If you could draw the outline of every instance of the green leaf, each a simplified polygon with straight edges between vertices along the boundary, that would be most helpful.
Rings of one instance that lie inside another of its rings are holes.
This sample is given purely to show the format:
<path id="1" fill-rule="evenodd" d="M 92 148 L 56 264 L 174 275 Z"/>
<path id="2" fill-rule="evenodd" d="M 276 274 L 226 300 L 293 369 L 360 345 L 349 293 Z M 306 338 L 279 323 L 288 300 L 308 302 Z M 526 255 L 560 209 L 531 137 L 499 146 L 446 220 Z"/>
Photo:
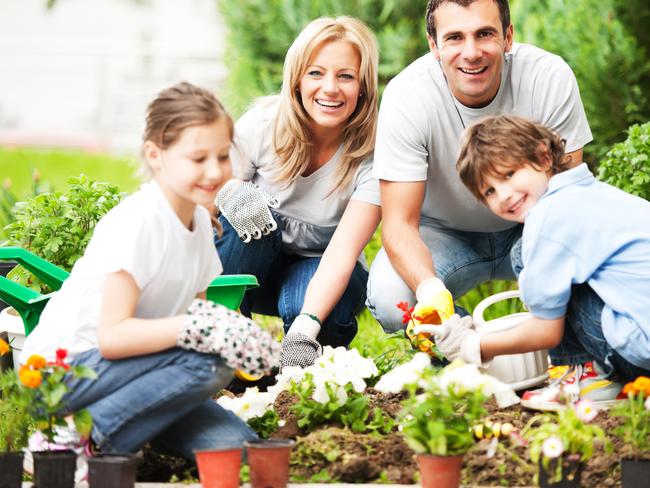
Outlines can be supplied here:
<path id="1" fill-rule="evenodd" d="M 92 427 L 92 417 L 90 413 L 87 409 L 84 409 L 74 412 L 73 417 L 74 424 L 76 429 L 82 437 L 87 437 L 90 435 Z"/>

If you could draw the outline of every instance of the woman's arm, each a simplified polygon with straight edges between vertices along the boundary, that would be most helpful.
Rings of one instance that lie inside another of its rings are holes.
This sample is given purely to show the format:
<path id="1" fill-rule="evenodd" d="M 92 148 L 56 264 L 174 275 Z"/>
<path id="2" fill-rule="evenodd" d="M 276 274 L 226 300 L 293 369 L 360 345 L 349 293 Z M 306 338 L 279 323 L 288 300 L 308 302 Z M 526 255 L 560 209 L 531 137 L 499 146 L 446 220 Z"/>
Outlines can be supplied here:
<path id="1" fill-rule="evenodd" d="M 302 311 L 316 315 L 321 321 L 325 320 L 340 299 L 348 285 L 359 255 L 372 236 L 378 225 L 381 218 L 381 210 L 379 206 L 355 200 L 351 200 L 348 204 L 334 234 L 323 255 L 317 270 L 308 285 Z"/>
<path id="2" fill-rule="evenodd" d="M 131 274 L 122 270 L 107 275 L 105 285 L 98 332 L 99 350 L 104 358 L 113 360 L 158 352 L 175 346 L 183 319 L 182 315 L 167 318 L 155 319 L 139 319 L 133 317 L 140 294 L 140 290 Z"/>

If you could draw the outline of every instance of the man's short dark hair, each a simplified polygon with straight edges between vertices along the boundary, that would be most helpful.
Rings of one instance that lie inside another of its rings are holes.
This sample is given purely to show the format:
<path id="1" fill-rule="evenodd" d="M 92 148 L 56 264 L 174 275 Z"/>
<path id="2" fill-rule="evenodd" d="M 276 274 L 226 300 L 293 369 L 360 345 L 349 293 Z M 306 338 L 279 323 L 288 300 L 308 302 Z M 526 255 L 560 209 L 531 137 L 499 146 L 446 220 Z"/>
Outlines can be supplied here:
<path id="1" fill-rule="evenodd" d="M 427 32 L 436 43 L 437 41 L 436 37 L 435 14 L 436 10 L 442 5 L 446 3 L 454 3 L 465 8 L 478 0 L 428 0 L 426 12 L 426 24 Z M 493 0 L 498 6 L 502 28 L 504 36 L 511 22 L 510 17 L 509 5 L 508 0 Z"/>

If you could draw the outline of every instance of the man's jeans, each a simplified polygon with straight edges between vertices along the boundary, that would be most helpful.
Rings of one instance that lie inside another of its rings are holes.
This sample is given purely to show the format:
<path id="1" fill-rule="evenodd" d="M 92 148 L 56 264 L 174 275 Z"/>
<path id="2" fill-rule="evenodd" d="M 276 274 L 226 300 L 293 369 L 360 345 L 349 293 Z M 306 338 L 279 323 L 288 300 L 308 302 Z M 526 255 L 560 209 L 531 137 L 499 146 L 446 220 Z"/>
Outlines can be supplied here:
<path id="1" fill-rule="evenodd" d="M 595 360 L 603 369 L 606 375 L 618 376 L 622 381 L 629 381 L 641 375 L 650 376 L 650 371 L 641 368 L 630 363 L 621 356 L 607 343 L 602 330 L 601 316 L 604 303 L 601 299 L 587 283 L 572 286 L 570 300 L 567 306 L 564 333 L 561 343 L 556 347 L 548 351 L 553 365 L 567 365 L 582 364 L 588 361 Z M 521 252 L 521 239 L 512 247 L 511 258 L 514 272 L 517 278 L 523 269 L 523 264 Z"/>
<path id="2" fill-rule="evenodd" d="M 281 316 L 286 332 L 302 308 L 308 284 L 314 275 L 321 261 L 321 257 L 304 257 L 287 254 L 281 250 L 282 238 L 280 229 L 249 243 L 243 243 L 227 220 L 222 216 L 219 220 L 223 229 L 223 234 L 220 238 L 215 235 L 215 243 L 226 274 L 251 274 L 256 276 L 261 286 L 247 292 L 240 307 L 241 312 L 249 317 L 252 312 L 268 315 Z M 363 310 L 368 272 L 357 262 L 344 293 L 335 307 L 324 322 L 317 339 L 321 345 L 347 346 L 356 335 L 358 328 L 355 316 Z"/>
<path id="3" fill-rule="evenodd" d="M 473 288 L 486 281 L 497 279 L 514 279 L 510 259 L 510 250 L 515 241 L 520 238 L 522 226 L 518 225 L 509 230 L 492 233 L 468 232 L 442 229 L 420 224 L 420 233 L 432 256 L 437 274 L 455 298 L 459 298 Z M 383 247 L 377 255 L 371 267 L 368 288 L 367 306 L 386 332 L 392 332 L 402 329 L 402 313 L 395 305 L 404 300 L 412 306 L 416 303 L 415 295 L 394 269 Z"/>
<path id="4" fill-rule="evenodd" d="M 189 460 L 194 460 L 193 450 L 237 445 L 257 437 L 247 424 L 212 400 L 211 396 L 232 381 L 232 370 L 225 365 L 220 357 L 174 348 L 158 353 L 112 361 L 103 358 L 96 348 L 77 355 L 72 362 L 73 365 L 86 365 L 99 374 L 96 380 L 78 379 L 70 382 L 71 392 L 64 398 L 69 411 L 87 408 L 93 418 L 92 439 L 103 452 L 135 452 L 148 442 L 158 451 L 184 457 Z"/>

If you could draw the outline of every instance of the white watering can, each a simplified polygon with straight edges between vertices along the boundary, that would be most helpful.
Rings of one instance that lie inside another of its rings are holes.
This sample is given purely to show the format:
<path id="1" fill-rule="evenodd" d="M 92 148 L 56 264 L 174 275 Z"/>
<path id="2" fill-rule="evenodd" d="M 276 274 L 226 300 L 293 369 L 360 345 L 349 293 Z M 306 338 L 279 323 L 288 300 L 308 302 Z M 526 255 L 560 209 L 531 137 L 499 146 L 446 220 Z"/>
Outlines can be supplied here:
<path id="1" fill-rule="evenodd" d="M 533 352 L 496 356 L 486 372 L 511 386 L 513 390 L 519 390 L 526 389 L 544 382 L 548 376 L 547 372 L 549 364 L 547 349 Z M 473 320 L 477 331 L 484 334 L 498 332 L 513 328 L 531 316 L 530 312 L 521 312 L 486 321 L 483 315 L 487 308 L 496 303 L 507 299 L 520 298 L 519 290 L 512 290 L 495 294 L 481 301 L 476 307 L 473 314 Z"/>

